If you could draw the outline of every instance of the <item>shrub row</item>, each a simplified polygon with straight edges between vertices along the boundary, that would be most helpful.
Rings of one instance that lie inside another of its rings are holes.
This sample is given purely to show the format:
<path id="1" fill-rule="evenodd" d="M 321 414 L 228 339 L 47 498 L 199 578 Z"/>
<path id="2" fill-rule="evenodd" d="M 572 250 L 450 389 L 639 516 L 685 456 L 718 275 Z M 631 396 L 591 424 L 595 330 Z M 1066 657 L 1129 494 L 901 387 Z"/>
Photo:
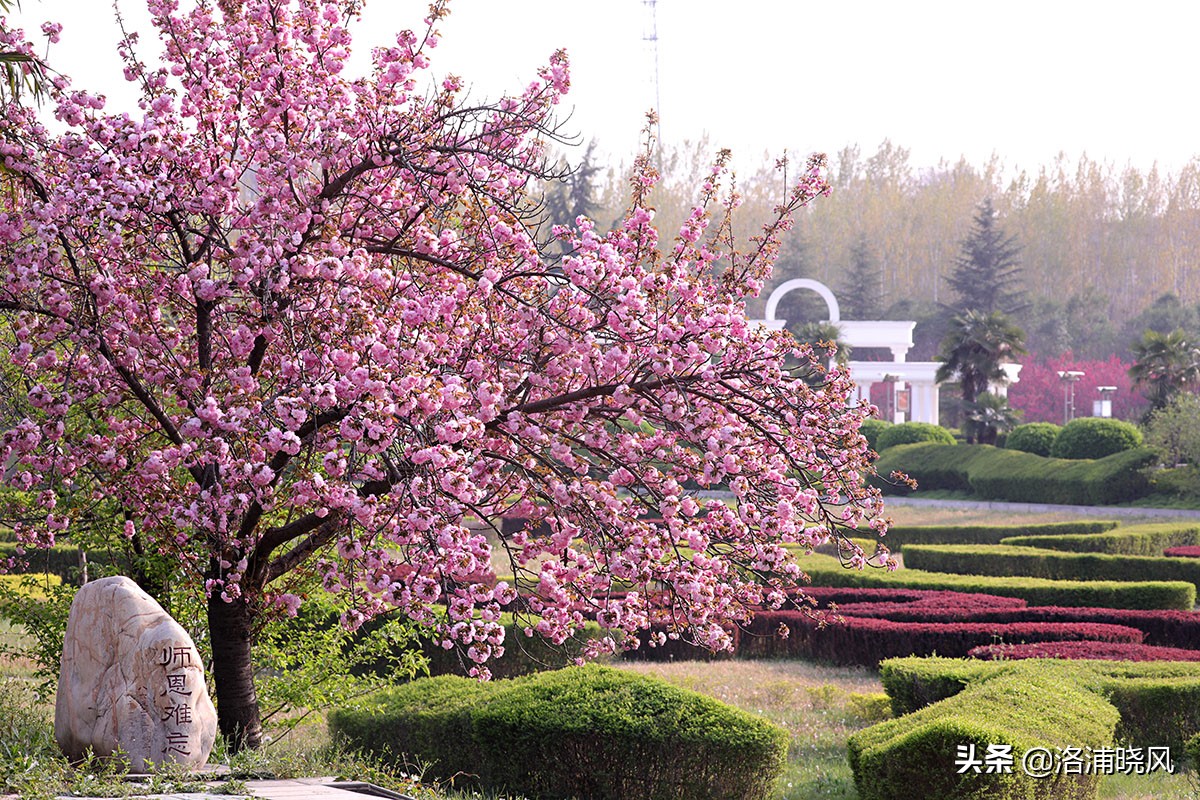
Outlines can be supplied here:
<path id="1" fill-rule="evenodd" d="M 810 615 L 795 610 L 757 613 L 741 637 L 738 655 L 742 657 L 774 657 L 799 658 L 843 665 L 876 666 L 881 659 L 914 655 L 966 656 L 971 649 L 990 643 L 1011 642 L 1089 640 L 1109 642 L 1141 643 L 1143 636 L 1140 630 L 1127 626 L 1099 623 L 995 622 L 901 622 L 885 619 L 841 616 L 827 623 L 814 621 Z M 788 636 L 779 636 L 781 626 L 787 626 Z"/>
<path id="2" fill-rule="evenodd" d="M 1064 689 L 1083 686 L 1102 696 L 1118 710 L 1121 719 L 1116 734 L 1124 744 L 1135 747 L 1170 746 L 1177 756 L 1185 741 L 1200 728 L 1200 664 L 1194 661 L 1156 661 L 1142 662 L 1099 660 L 1061 661 L 1049 660 L 997 661 L 933 658 L 901 658 L 881 663 L 881 679 L 892 702 L 893 712 L 898 718 L 955 695 L 972 685 L 985 683 L 997 676 L 1010 673 L 1023 677 L 1053 673 Z M 1052 724 L 1052 718 L 1065 709 L 1060 704 L 1045 706 L 1029 702 L 1020 712 Z"/>
<path id="3" fill-rule="evenodd" d="M 1082 520 L 1065 522 L 1032 524 L 979 525 L 901 526 L 893 526 L 881 540 L 894 553 L 909 544 L 998 544 L 1006 539 L 1016 537 L 1039 538 L 1048 536 L 1087 535 L 1102 533 L 1117 528 L 1118 522 L 1109 520 Z"/>
<path id="4" fill-rule="evenodd" d="M 803 596 L 811 598 L 826 607 L 830 604 L 869 603 L 882 602 L 938 607 L 943 606 L 966 607 L 980 605 L 991 607 L 1023 607 L 1027 604 L 1022 598 L 938 590 L 887 588 L 867 588 L 820 586 L 810 586 L 803 589 Z"/>
<path id="5" fill-rule="evenodd" d="M 1171 547 L 1167 548 L 1163 551 L 1163 555 L 1169 557 L 1200 558 L 1200 546 L 1194 545 L 1184 545 L 1186 546 Z"/>
<path id="6" fill-rule="evenodd" d="M 845 569 L 835 558 L 813 554 L 804 558 L 802 565 L 813 586 L 868 587 L 889 587 L 908 589 L 938 589 L 969 593 L 990 594 L 1022 598 L 1032 605 L 1096 607 L 1139 609 L 1169 609 L 1192 610 L 1196 600 L 1196 586 L 1187 582 L 1149 581 L 1132 582 L 1114 581 L 1074 581 L 935 573 L 906 568 L 890 572 L 875 568 L 860 570 Z"/>
<path id="7" fill-rule="evenodd" d="M 1064 534 L 1040 537 L 1016 536 L 1003 540 L 1001 544 L 1037 547 L 1054 550 L 1078 552 L 1097 552 L 1115 554 L 1147 556 L 1160 556 L 1167 547 L 1200 545 L 1200 524 L 1192 523 L 1168 522 L 1126 526 L 1093 535 Z"/>
<path id="8" fill-rule="evenodd" d="M 1004 608 L 989 608 L 948 605 L 944 607 L 906 602 L 869 602 L 838 605 L 839 614 L 858 617 L 876 617 L 905 622 L 981 622 L 1004 623 L 1028 622 L 1079 623 L 1099 623 L 1121 625 L 1136 628 L 1143 633 L 1143 641 L 1146 645 L 1200 649 L 1200 614 L 1176 610 L 1148 610 L 1097 608 L 1027 606 Z"/>
<path id="9" fill-rule="evenodd" d="M 876 472 L 880 477 L 872 480 L 886 494 L 906 494 L 912 490 L 908 485 L 895 483 L 887 479 L 893 472 L 901 472 L 916 481 L 920 490 L 972 491 L 968 474 L 975 463 L 986 458 L 995 449 L 985 445 L 946 445 L 938 443 L 920 443 L 894 447 L 882 453 L 876 463 Z"/>
<path id="10" fill-rule="evenodd" d="M 1116 504 L 1146 496 L 1152 489 L 1143 470 L 1157 459 L 1151 448 L 1136 448 L 1091 461 L 1048 458 L 1014 450 L 1003 450 L 984 445 L 946 445 L 922 443 L 891 448 L 882 454 L 876 465 L 880 476 L 899 470 L 917 481 L 919 489 L 967 490 L 984 498 L 1010 501 L 1094 505 Z M 909 487 L 880 482 L 884 492 L 905 492 Z"/>
<path id="11" fill-rule="evenodd" d="M 599 798 L 768 798 L 785 761 L 787 733 L 760 718 L 659 680 L 592 665 L 487 683 L 449 676 L 419 680 L 377 696 L 370 710 L 337 710 L 330 715 L 330 728 L 336 739 L 404 766 L 416 760 L 428 766 L 428 775 L 442 779 L 465 777 L 488 789 L 548 798 L 578 797 Z"/>
<path id="12" fill-rule="evenodd" d="M 1117 710 L 1100 695 L 1064 680 L 1058 670 L 1018 670 L 1010 666 L 1007 673 L 993 674 L 986 680 L 961 680 L 949 696 L 932 705 L 857 732 L 848 740 L 848 754 L 860 800 L 908 800 L 912 798 L 1015 800 L 1094 797 L 1099 776 L 1057 773 L 1045 778 L 1034 778 L 1020 768 L 1022 756 L 1031 748 L 1110 747 L 1119 718 Z M 955 762 L 961 747 L 971 747 L 980 758 L 996 745 L 1010 746 L 1015 765 L 1011 772 L 961 770 Z"/>
<path id="13" fill-rule="evenodd" d="M 1113 555 L 1104 553 L 1066 552 L 1039 548 L 1004 545 L 913 545 L 905 550 L 905 561 L 911 568 L 934 572 L 980 575 L 1036 577 L 1054 580 L 1133 580 L 1187 581 L 1200 587 L 1200 561 L 1162 557 Z"/>
<path id="14" fill-rule="evenodd" d="M 967 657 L 988 660 L 1016 660 L 1040 658 L 1075 660 L 1105 660 L 1138 662 L 1155 661 L 1200 661 L 1200 650 L 1193 650 L 1144 644 L 1089 641 L 1078 640 L 1074 641 L 1054 641 L 1013 644 L 1001 643 L 985 645 L 971 649 Z"/>

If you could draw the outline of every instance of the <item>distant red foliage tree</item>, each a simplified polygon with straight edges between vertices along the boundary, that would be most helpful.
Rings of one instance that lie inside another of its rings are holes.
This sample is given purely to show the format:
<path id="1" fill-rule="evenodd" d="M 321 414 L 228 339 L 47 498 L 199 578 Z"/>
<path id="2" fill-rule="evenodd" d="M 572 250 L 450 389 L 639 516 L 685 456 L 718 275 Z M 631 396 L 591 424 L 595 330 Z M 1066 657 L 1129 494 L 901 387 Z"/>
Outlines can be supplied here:
<path id="1" fill-rule="evenodd" d="M 1091 416 L 1093 401 L 1100 399 L 1097 386 L 1116 386 L 1117 390 L 1113 397 L 1113 417 L 1126 420 L 1138 420 L 1147 406 L 1147 401 L 1134 387 L 1127 371 L 1130 365 L 1114 355 L 1107 360 L 1080 360 L 1068 352 L 1062 355 L 1044 358 L 1032 353 L 1024 360 L 1018 383 L 1009 387 L 1008 394 L 1011 406 L 1024 411 L 1024 422 L 1044 421 L 1062 424 L 1064 420 L 1064 390 L 1057 372 L 1071 370 L 1085 373 L 1075 385 L 1076 416 Z"/>

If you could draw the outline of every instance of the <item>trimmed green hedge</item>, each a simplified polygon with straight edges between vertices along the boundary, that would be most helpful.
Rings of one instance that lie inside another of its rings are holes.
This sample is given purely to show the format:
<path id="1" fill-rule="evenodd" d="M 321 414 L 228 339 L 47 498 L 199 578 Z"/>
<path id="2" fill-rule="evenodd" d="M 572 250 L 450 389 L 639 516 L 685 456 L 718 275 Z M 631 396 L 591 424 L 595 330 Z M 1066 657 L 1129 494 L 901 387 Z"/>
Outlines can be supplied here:
<path id="1" fill-rule="evenodd" d="M 973 491 L 984 498 L 1013 501 L 1089 505 L 1117 504 L 1146 496 L 1152 490 L 1143 470 L 1157 460 L 1155 452 L 1148 448 L 1137 448 L 1093 461 L 1076 461 L 1043 457 L 1016 451 L 997 450 L 988 458 L 974 465 L 969 474 L 969 482 Z"/>
<path id="2" fill-rule="evenodd" d="M 856 570 L 843 568 L 836 558 L 814 554 L 802 558 L 799 563 L 814 586 L 849 587 L 886 587 L 916 589 L 936 589 L 1024 598 L 1030 605 L 1120 608 L 1135 609 L 1176 609 L 1190 611 L 1196 603 L 1196 586 L 1188 582 L 1172 581 L 1075 581 L 936 573 L 907 568 L 889 572 L 875 568 Z"/>
<path id="3" fill-rule="evenodd" d="M 1101 695 L 1118 710 L 1121 719 L 1116 729 L 1116 740 L 1133 747 L 1169 746 L 1176 756 L 1185 748 L 1186 740 L 1200 729 L 1200 662 L 1151 662 L 1031 660 L 1014 662 L 912 657 L 886 660 L 880 664 L 881 681 L 891 701 L 893 715 L 898 718 L 958 694 L 968 687 L 1009 671 L 1022 675 L 1054 671 L 1062 685 L 1081 686 Z M 1056 713 L 1056 708 L 1027 708 L 1028 713 Z"/>
<path id="4" fill-rule="evenodd" d="M 1070 421 L 1064 426 L 1055 439 L 1049 456 L 1062 459 L 1099 459 L 1118 453 L 1140 447 L 1143 441 L 1142 433 L 1135 425 L 1121 420 L 1095 417 L 1082 417 Z"/>
<path id="5" fill-rule="evenodd" d="M 877 445 L 876 450 L 881 451 L 899 445 L 928 442 L 944 444 L 954 444 L 955 440 L 950 431 L 938 425 L 922 422 L 905 422 L 887 427 L 880 431 L 876 439 Z"/>
<path id="6" fill-rule="evenodd" d="M 983 498 L 1009 501 L 1093 505 L 1115 504 L 1137 499 L 1150 493 L 1151 486 L 1144 470 L 1157 459 L 1151 448 L 1136 448 L 1093 461 L 1046 458 L 1021 451 L 999 449 L 985 445 L 941 445 L 925 443 L 888 449 L 876 464 L 880 476 L 899 470 L 917 481 L 918 489 L 971 491 Z M 895 486 L 883 481 L 877 481 L 883 491 L 893 493 L 910 491 L 905 485 Z"/>
<path id="7" fill-rule="evenodd" d="M 1090 581 L 1094 580 L 1165 581 L 1186 581 L 1200 587 L 1200 559 L 1120 555 L 1089 552 L 1067 552 L 1042 548 L 1005 545 L 911 545 L 904 550 L 906 564 L 912 568 L 932 572 L 998 576 L 1034 577 L 1056 580 Z"/>
<path id="8" fill-rule="evenodd" d="M 1138 743 L 1143 746 L 1169 746 L 1176 755 L 1184 749 L 1186 737 L 1200 730 L 1200 663 L 1194 674 L 1185 676 L 1104 678 L 1101 685 L 1106 698 L 1119 710 L 1121 721 L 1115 733 L 1118 741 Z"/>
<path id="9" fill-rule="evenodd" d="M 1007 434 L 1004 445 L 1005 449 L 1014 450 L 1031 453 L 1042 456 L 1049 456 L 1056 438 L 1061 430 L 1061 426 L 1047 422 L 1034 422 L 1016 426 Z"/>
<path id="10" fill-rule="evenodd" d="M 1014 537 L 1033 539 L 1071 535 L 1091 535 L 1113 530 L 1118 527 L 1118 522 L 1101 520 L 1083 520 L 1051 523 L 1029 524 L 906 526 L 892 526 L 881 541 L 894 552 L 909 544 L 998 544 Z"/>
<path id="11" fill-rule="evenodd" d="M 328 718 L 335 739 L 403 764 L 404 757 L 420 759 L 433 777 L 473 776 L 482 787 L 544 798 L 667 798 L 683 800 L 706 798 L 767 798 L 772 792 L 785 763 L 788 733 L 767 721 L 699 694 L 648 677 L 592 665 L 484 684 L 452 676 L 420 680 L 376 696 L 372 710 L 337 710 Z"/>
<path id="12" fill-rule="evenodd" d="M 1167 547 L 1200 545 L 1200 524 L 1192 523 L 1170 522 L 1127 526 L 1120 527 L 1110 531 L 1091 535 L 1066 534 L 1033 538 L 1026 535 L 1016 536 L 1002 540 L 1002 544 L 1021 546 L 1033 546 L 1048 549 L 1075 552 L 1092 552 L 1144 556 L 1160 556 Z"/>
<path id="13" fill-rule="evenodd" d="M 1021 768 L 1023 754 L 1032 748 L 1110 747 L 1120 714 L 1098 694 L 1064 680 L 1058 670 L 1008 670 L 966 682 L 957 693 L 900 718 L 887 721 L 853 734 L 848 741 L 848 754 L 860 800 L 909 800 L 913 798 L 1013 800 L 1095 797 L 1099 776 L 1057 774 L 1043 778 L 1030 777 Z M 972 747 L 980 760 L 992 745 L 1011 745 L 1013 759 L 1011 772 L 961 771 L 956 763 L 960 747 Z"/>
<path id="14" fill-rule="evenodd" d="M 886 494 L 906 494 L 913 491 L 908 485 L 891 483 L 887 478 L 895 471 L 902 472 L 917 482 L 919 489 L 932 490 L 970 491 L 969 472 L 972 465 L 995 449 L 989 445 L 947 445 L 929 442 L 915 444 L 895 446 L 881 453 L 876 463 L 877 478 L 871 480 Z"/>

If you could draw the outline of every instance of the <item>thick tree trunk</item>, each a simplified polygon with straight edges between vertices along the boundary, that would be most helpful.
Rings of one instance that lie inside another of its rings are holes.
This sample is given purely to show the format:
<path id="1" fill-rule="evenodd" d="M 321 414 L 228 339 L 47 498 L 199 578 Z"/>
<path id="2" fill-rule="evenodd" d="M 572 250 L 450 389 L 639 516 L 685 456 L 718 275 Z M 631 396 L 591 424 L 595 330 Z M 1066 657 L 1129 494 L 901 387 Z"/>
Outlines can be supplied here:
<path id="1" fill-rule="evenodd" d="M 217 593 L 208 599 L 208 619 L 213 655 L 213 674 L 215 685 L 219 732 L 224 736 L 232 752 L 259 747 L 263 741 L 259 706 L 254 684 L 254 675 L 251 653 L 252 611 L 243 597 L 227 603 Z"/>

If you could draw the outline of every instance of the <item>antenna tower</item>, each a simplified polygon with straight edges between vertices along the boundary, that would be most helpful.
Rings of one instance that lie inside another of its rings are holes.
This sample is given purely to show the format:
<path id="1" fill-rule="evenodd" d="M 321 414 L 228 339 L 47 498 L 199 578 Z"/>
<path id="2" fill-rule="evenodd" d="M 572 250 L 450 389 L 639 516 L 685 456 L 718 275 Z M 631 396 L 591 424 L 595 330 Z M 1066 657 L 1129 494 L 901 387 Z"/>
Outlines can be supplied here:
<path id="1" fill-rule="evenodd" d="M 662 111 L 659 87 L 659 60 L 657 20 L 657 0 L 642 0 L 643 6 L 649 11 L 642 39 L 649 44 L 652 61 L 651 79 L 654 97 L 654 110 L 656 115 L 655 136 L 659 143 L 656 152 L 661 160 L 661 121 Z"/>

